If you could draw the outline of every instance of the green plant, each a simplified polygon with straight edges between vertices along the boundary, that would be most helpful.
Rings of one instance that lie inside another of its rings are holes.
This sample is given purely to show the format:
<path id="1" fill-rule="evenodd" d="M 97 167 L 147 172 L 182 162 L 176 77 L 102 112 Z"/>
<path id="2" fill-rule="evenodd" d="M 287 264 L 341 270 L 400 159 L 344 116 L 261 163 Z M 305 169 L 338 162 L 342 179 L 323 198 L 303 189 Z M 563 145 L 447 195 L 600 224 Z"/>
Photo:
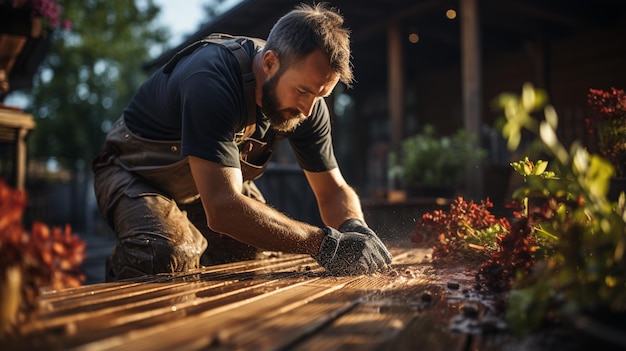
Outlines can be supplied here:
<path id="1" fill-rule="evenodd" d="M 465 200 L 460 196 L 450 205 L 448 210 L 436 210 L 423 214 L 416 224 L 415 231 L 409 236 L 412 242 L 419 245 L 433 246 L 433 261 L 438 262 L 457 262 L 463 260 L 482 261 L 497 249 L 495 243 L 498 236 L 508 233 L 510 225 L 507 219 L 495 217 L 489 210 L 493 205 L 488 198 L 480 203 Z"/>
<path id="2" fill-rule="evenodd" d="M 626 204 L 623 193 L 616 204 L 607 199 L 610 177 L 616 172 L 610 162 L 598 155 L 591 154 L 578 142 L 574 142 L 569 149 L 562 145 L 557 136 L 558 117 L 554 109 L 546 104 L 545 93 L 526 83 L 520 96 L 509 94 L 500 95 L 497 102 L 504 112 L 505 121 L 501 129 L 511 151 L 518 147 L 523 129 L 535 135 L 534 147 L 549 157 L 555 173 L 555 177 L 526 176 L 526 181 L 517 195 L 540 197 L 544 200 L 528 208 L 525 219 L 532 232 L 543 235 L 553 248 L 523 276 L 518 276 L 511 291 L 507 307 L 507 319 L 520 331 L 531 330 L 550 320 L 555 315 L 565 316 L 579 313 L 602 314 L 626 313 L 626 305 Z M 534 115 L 543 110 L 543 120 L 537 120 Z"/>
<path id="3" fill-rule="evenodd" d="M 548 166 L 548 162 L 543 160 L 539 160 L 535 162 L 532 161 L 527 157 L 524 158 L 526 159 L 515 162 L 511 162 L 510 164 L 515 171 L 524 177 L 524 181 L 528 176 L 539 176 L 545 179 L 553 178 L 557 175 L 551 171 L 547 171 Z"/>
<path id="4" fill-rule="evenodd" d="M 557 138 L 558 116 L 552 107 L 546 104 L 547 98 L 544 92 L 526 83 L 521 95 L 501 94 L 496 101 L 505 114 L 501 129 L 511 151 L 517 149 L 526 130 L 534 136 L 529 152 L 540 152 L 551 160 L 532 162 L 529 157 L 511 164 L 514 170 L 525 179 L 523 185 L 514 192 L 514 201 L 508 206 L 522 211 L 513 212 L 514 217 L 509 227 L 488 212 L 489 202 L 480 205 L 465 202 L 460 198 L 446 211 L 438 210 L 422 215 L 411 238 L 412 242 L 433 244 L 433 260 L 446 262 L 451 258 L 478 259 L 477 288 L 502 299 L 503 313 L 511 328 L 518 332 L 532 331 L 541 326 L 581 314 L 591 315 L 595 318 L 621 319 L 626 313 L 626 196 L 623 192 L 616 203 L 608 200 L 609 181 L 615 170 L 609 161 L 598 155 L 591 154 L 578 142 L 574 142 L 568 150 Z M 467 255 L 475 248 L 483 255 Z M 541 110 L 544 118 L 539 120 Z"/>
<path id="5" fill-rule="evenodd" d="M 475 164 L 486 157 L 486 150 L 475 145 L 476 136 L 461 128 L 451 136 L 437 136 L 435 129 L 432 125 L 426 125 L 421 132 L 403 141 L 399 152 L 391 152 L 390 157 L 390 177 L 400 177 L 408 189 L 420 187 L 440 187 L 453 188 L 457 186 L 463 177 L 468 164 Z"/>

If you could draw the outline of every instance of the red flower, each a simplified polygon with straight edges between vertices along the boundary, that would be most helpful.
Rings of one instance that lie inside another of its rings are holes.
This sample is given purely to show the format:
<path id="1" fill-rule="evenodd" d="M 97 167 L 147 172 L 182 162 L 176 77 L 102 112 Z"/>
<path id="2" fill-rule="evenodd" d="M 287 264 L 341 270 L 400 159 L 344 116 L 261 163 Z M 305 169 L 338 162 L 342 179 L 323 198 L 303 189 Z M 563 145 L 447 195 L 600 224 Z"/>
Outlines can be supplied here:
<path id="1" fill-rule="evenodd" d="M 614 166 L 616 170 L 617 176 L 626 176 L 626 95 L 624 91 L 613 87 L 608 91 L 597 89 L 590 89 L 587 98 L 588 105 L 591 111 L 591 117 L 584 120 L 589 132 L 597 135 L 599 149 L 600 153 L 610 161 Z"/>
<path id="2" fill-rule="evenodd" d="M 52 29 L 60 27 L 64 29 L 68 29 L 71 28 L 71 22 L 66 19 L 61 19 L 61 6 L 54 0 L 0 0 L 0 5 L 8 6 L 12 8 L 29 8 L 31 11 L 31 17 L 41 17 L 45 19 L 48 27 Z"/>
<path id="3" fill-rule="evenodd" d="M 36 307 L 35 300 L 41 287 L 51 286 L 56 289 L 79 286 L 84 277 L 79 269 L 84 257 L 85 243 L 72 233 L 69 224 L 62 228 L 51 228 L 40 222 L 33 223 L 30 233 L 23 228 L 21 218 L 27 202 L 25 192 L 11 189 L 0 178 L 0 269 L 0 282 L 4 281 L 5 269 L 9 267 L 18 266 L 23 274 L 22 294 L 25 298 L 24 313 Z"/>
<path id="4" fill-rule="evenodd" d="M 497 218 L 488 210 L 494 205 L 488 198 L 479 204 L 473 201 L 467 202 L 460 195 L 450 206 L 449 211 L 437 210 L 423 214 L 416 224 L 415 230 L 410 237 L 411 241 L 418 245 L 433 246 L 433 260 L 453 261 L 470 256 L 485 254 L 469 247 L 466 239 L 473 236 L 479 231 L 486 230 L 497 225 L 506 230 L 510 229 L 510 224 L 506 218 Z"/>
<path id="5" fill-rule="evenodd" d="M 613 120 L 617 119 L 622 120 L 626 120 L 626 96 L 625 91 L 611 87 L 609 91 L 606 91 L 598 89 L 589 89 L 588 98 L 588 104 L 592 111 L 593 121 L 597 122 L 598 121 Z"/>

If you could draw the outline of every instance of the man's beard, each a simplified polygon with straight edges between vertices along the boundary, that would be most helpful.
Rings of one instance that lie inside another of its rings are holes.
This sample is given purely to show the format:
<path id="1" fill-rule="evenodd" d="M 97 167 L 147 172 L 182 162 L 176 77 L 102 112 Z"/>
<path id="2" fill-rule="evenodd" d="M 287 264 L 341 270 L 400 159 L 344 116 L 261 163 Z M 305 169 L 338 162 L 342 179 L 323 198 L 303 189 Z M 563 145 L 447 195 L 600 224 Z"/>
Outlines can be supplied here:
<path id="1" fill-rule="evenodd" d="M 276 74 L 263 84 L 262 89 L 262 112 L 268 119 L 272 127 L 276 130 L 282 132 L 292 132 L 301 122 L 308 117 L 300 113 L 298 110 L 289 108 L 280 110 L 279 105 L 278 97 L 276 93 L 276 86 L 280 75 Z"/>

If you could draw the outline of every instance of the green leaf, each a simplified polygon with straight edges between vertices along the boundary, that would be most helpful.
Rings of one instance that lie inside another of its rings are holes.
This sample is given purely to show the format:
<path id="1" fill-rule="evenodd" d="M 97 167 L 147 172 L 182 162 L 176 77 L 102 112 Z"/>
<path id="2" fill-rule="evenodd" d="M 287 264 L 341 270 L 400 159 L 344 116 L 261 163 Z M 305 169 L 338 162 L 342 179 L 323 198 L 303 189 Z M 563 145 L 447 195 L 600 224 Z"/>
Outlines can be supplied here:
<path id="1" fill-rule="evenodd" d="M 556 134 L 553 129 L 549 124 L 545 123 L 541 123 L 540 126 L 539 133 L 540 131 L 540 137 L 543 143 L 547 145 L 549 147 L 553 147 L 553 146 L 558 144 L 558 139 Z"/>
<path id="2" fill-rule="evenodd" d="M 530 111 L 534 110 L 537 101 L 536 98 L 535 90 L 532 84 L 528 83 L 527 83 L 523 85 L 522 95 L 521 97 L 522 107 L 523 107 L 525 111 Z"/>
<path id="3" fill-rule="evenodd" d="M 587 151 L 579 147 L 572 147 L 572 163 L 573 171 L 577 174 L 583 174 L 587 172 L 589 165 L 589 155 Z"/>
<path id="4" fill-rule="evenodd" d="M 538 160 L 535 165 L 535 167 L 533 173 L 533 174 L 537 175 L 541 175 L 542 174 L 546 171 L 548 164 L 548 162 L 540 160 Z"/>
<path id="5" fill-rule="evenodd" d="M 557 130 L 558 126 L 558 116 L 553 106 L 546 106 L 544 110 L 544 114 L 546 122 L 549 124 L 552 129 Z"/>

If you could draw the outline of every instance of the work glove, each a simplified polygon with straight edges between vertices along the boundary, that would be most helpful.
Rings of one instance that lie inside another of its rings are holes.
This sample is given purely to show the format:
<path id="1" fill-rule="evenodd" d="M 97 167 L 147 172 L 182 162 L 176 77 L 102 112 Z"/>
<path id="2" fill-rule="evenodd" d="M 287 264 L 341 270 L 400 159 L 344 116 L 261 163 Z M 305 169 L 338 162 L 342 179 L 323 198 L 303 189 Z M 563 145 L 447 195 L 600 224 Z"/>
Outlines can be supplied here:
<path id="1" fill-rule="evenodd" d="M 392 256 L 387 249 L 375 232 L 367 226 L 364 222 L 359 219 L 353 218 L 354 219 L 349 219 L 339 226 L 339 232 L 355 232 L 367 235 L 373 238 L 373 240 L 377 242 L 378 245 L 384 249 L 385 257 L 387 257 L 386 263 L 388 264 L 392 261 Z"/>
<path id="2" fill-rule="evenodd" d="M 312 256 L 319 264 L 332 274 L 337 275 L 357 275 L 373 273 L 380 269 L 386 268 L 387 264 L 391 262 L 391 256 L 382 243 L 369 235 L 353 232 L 347 232 L 343 233 L 327 226 L 323 228 L 325 234 L 318 253 Z"/>
<path id="3" fill-rule="evenodd" d="M 356 232 L 364 234 L 373 236 L 378 238 L 374 231 L 367 226 L 364 222 L 358 219 L 354 218 L 347 220 L 338 228 L 340 232 Z"/>

